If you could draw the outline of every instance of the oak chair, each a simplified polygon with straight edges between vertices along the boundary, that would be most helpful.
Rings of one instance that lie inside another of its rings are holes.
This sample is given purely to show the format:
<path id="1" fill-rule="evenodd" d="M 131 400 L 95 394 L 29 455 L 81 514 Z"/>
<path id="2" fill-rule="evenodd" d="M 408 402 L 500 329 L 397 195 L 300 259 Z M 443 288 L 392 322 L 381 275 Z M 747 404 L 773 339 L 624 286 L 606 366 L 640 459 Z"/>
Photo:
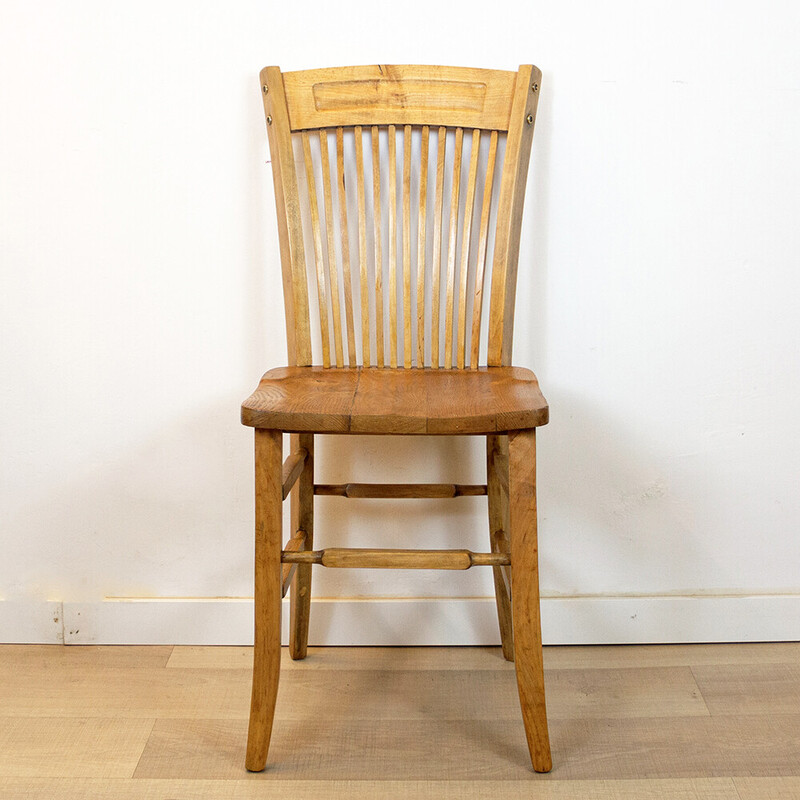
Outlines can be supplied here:
<path id="1" fill-rule="evenodd" d="M 492 566 L 503 654 L 515 664 L 522 711 L 533 768 L 542 773 L 551 769 L 544 689 L 539 602 L 535 484 L 535 428 L 548 422 L 548 408 L 532 371 L 510 366 L 522 207 L 541 76 L 539 69 L 525 64 L 516 72 L 434 66 L 383 65 L 286 72 L 268 66 L 260 74 L 274 180 L 285 306 L 289 366 L 268 371 L 242 407 L 242 423 L 255 428 L 256 521 L 255 566 L 255 655 L 246 767 L 255 772 L 266 766 L 279 678 L 281 599 L 290 590 L 290 655 L 302 660 L 307 651 L 312 564 L 335 567 L 466 569 L 474 565 Z M 490 551 L 313 548 L 314 495 L 381 498 L 488 496 Z M 487 440 L 487 484 L 315 484 L 314 434 L 483 435 Z M 291 494 L 291 536 L 282 544 L 282 501 Z M 283 463 L 283 433 L 290 433 L 290 453 Z"/>

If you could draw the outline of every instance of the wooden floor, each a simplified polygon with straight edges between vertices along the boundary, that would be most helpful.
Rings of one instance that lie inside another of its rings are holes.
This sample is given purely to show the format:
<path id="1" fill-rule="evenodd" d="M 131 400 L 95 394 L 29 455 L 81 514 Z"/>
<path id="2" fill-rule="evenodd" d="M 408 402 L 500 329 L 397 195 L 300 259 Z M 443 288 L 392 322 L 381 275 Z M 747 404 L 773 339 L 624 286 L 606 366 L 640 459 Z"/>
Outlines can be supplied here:
<path id="1" fill-rule="evenodd" d="M 285 654 L 269 767 L 263 774 L 248 774 L 243 768 L 252 649 L 231 647 L 112 647 L 0 646 L 0 799 L 189 800 L 272 798 L 291 800 L 418 798 L 456 799 L 631 800 L 800 800 L 800 643 L 780 644 L 546 648 L 545 662 L 554 768 L 548 776 L 534 775 L 528 761 L 512 666 L 503 660 L 499 648 L 311 648 L 306 662 L 291 662 Z"/>

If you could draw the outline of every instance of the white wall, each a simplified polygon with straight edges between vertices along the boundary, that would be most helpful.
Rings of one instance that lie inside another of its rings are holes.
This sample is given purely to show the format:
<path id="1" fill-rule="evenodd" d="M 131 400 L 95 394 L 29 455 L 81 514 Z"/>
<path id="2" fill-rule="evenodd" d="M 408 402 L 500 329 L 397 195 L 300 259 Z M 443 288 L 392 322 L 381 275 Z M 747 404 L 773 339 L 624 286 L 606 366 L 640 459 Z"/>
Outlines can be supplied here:
<path id="1" fill-rule="evenodd" d="M 110 603 L 107 598 L 237 598 L 251 593 L 251 431 L 238 425 L 238 406 L 264 369 L 284 362 L 285 346 L 270 170 L 257 73 L 266 63 L 292 69 L 352 63 L 437 63 L 513 69 L 530 60 L 544 70 L 522 242 L 515 362 L 536 369 L 551 405 L 551 424 L 540 432 L 541 555 L 546 637 L 551 641 L 800 638 L 800 424 L 800 317 L 797 313 L 800 236 L 800 8 L 795 3 L 597 2 L 407 3 L 378 13 L 373 3 L 6 2 L 0 8 L 0 257 L 2 261 L 2 491 L 0 639 L 90 641 L 235 641 L 249 637 L 248 604 L 234 601 Z M 403 615 L 430 619 L 419 641 L 483 641 L 495 636 L 490 601 L 363 601 L 371 597 L 486 597 L 492 592 L 488 573 L 477 569 L 464 574 L 317 571 L 317 594 L 362 599 L 320 605 L 317 640 L 412 641 Z M 481 499 L 389 505 L 324 498 L 318 501 L 320 542 L 362 545 L 375 530 L 384 543 L 484 549 L 484 503 Z M 482 480 L 480 441 L 358 440 L 319 443 L 321 480 Z"/>

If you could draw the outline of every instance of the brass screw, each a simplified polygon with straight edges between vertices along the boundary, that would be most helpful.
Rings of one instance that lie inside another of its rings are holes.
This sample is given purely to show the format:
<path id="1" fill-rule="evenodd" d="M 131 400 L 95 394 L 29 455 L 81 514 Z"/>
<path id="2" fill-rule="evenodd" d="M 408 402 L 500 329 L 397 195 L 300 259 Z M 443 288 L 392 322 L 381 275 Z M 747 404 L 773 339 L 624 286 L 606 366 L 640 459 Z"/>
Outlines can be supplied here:
<path id="1" fill-rule="evenodd" d="M 533 123 L 533 118 L 532 114 L 528 114 L 526 118 L 526 120 L 529 125 Z"/>
<path id="2" fill-rule="evenodd" d="M 268 125 L 271 125 L 272 123 L 272 116 L 270 115 L 268 115 L 266 119 Z"/>
<path id="3" fill-rule="evenodd" d="M 262 86 L 262 90 L 264 94 L 267 94 L 269 90 L 267 85 L 265 84 L 263 85 Z"/>
<path id="4" fill-rule="evenodd" d="M 539 84 L 537 83 L 533 83 L 531 87 L 531 91 L 534 92 L 538 91 L 539 87 Z"/>

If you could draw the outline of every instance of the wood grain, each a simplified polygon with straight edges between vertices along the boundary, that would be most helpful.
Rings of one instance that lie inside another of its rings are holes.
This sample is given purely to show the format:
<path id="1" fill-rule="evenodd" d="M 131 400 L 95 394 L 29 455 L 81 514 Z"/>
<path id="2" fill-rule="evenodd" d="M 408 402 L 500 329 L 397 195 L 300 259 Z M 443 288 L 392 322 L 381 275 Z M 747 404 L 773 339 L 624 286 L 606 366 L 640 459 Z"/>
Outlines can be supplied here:
<path id="1" fill-rule="evenodd" d="M 91 777 L 131 777 L 144 750 L 154 724 L 153 719 L 65 718 L 43 716 L 31 719 L 21 718 L 14 719 L 0 718 L 0 774 L 4 777 L 36 776 Z"/>
<path id="2" fill-rule="evenodd" d="M 302 224 L 297 179 L 294 167 L 294 157 L 283 78 L 278 67 L 265 67 L 260 74 L 262 94 L 267 125 L 277 213 L 287 336 L 288 364 L 311 365 L 312 359 L 308 295 Z"/>
<path id="3" fill-rule="evenodd" d="M 437 143 L 436 178 L 434 205 L 432 239 L 433 251 L 431 296 L 432 300 L 431 345 L 431 367 L 437 369 L 441 363 L 440 340 L 441 275 L 442 260 L 443 206 L 446 149 L 446 127 L 439 127 Z"/>
<path id="4" fill-rule="evenodd" d="M 352 285 L 352 276 L 347 209 L 346 181 L 344 163 L 344 133 L 342 127 L 337 127 L 336 132 L 337 166 L 337 197 L 339 209 L 344 295 L 348 350 L 348 363 L 350 367 L 355 367 L 357 363 Z"/>
<path id="5" fill-rule="evenodd" d="M 457 128 L 455 134 L 455 147 L 451 187 L 449 232 L 448 237 L 446 291 L 445 308 L 445 344 L 444 367 L 450 370 L 453 366 L 453 335 L 454 313 L 456 301 L 455 284 L 455 278 L 459 221 L 459 209 L 461 174 L 461 165 L 463 149 L 463 128 Z"/>
<path id="6" fill-rule="evenodd" d="M 472 132 L 472 142 L 463 220 L 459 275 L 458 321 L 457 328 L 457 353 L 456 360 L 458 369 L 464 369 L 467 363 L 467 347 L 466 343 L 467 327 L 467 296 L 469 281 L 469 262 L 470 246 L 480 150 L 481 131 L 477 129 Z"/>
<path id="7" fill-rule="evenodd" d="M 531 782 L 526 780 L 345 780 L 341 781 L 277 779 L 267 781 L 230 779 L 222 781 L 186 779 L 127 779 L 0 778 L 0 795 L 11 798 L 75 800 L 163 800 L 168 797 L 186 800 L 269 800 L 290 798 L 296 800 L 427 800 L 434 797 L 444 800 L 519 800 L 531 791 Z M 721 800 L 740 800 L 735 793 L 738 786 L 759 787 L 756 794 L 744 794 L 740 788 L 741 800 L 800 800 L 800 794 L 792 786 L 791 779 L 735 779 L 722 778 L 639 781 L 581 781 L 579 785 L 572 781 L 551 781 L 536 784 L 535 797 L 539 800 Z"/>
<path id="8" fill-rule="evenodd" d="M 330 160 L 328 149 L 328 132 L 320 129 L 319 136 L 323 192 L 323 202 L 327 249 L 327 259 L 334 339 L 335 358 L 337 367 L 344 367 L 342 330 L 341 319 L 341 306 L 339 294 L 339 283 L 336 265 L 334 221 L 333 216 Z"/>
<path id="9" fill-rule="evenodd" d="M 362 364 L 368 367 L 371 363 L 370 346 L 369 290 L 366 222 L 366 203 L 364 177 L 363 148 L 363 129 L 357 125 L 354 129 L 357 189 L 358 225 L 358 247 L 359 253 L 360 275 L 361 317 L 362 335 Z"/>
<path id="10" fill-rule="evenodd" d="M 774 668 L 787 664 L 795 669 L 800 643 L 545 648 L 550 723 L 556 767 L 548 776 L 533 776 L 525 762 L 524 733 L 517 706 L 514 671 L 497 648 L 310 648 L 306 661 L 290 661 L 287 647 L 281 649 L 284 673 L 279 691 L 269 771 L 249 777 L 242 767 L 252 647 L 120 647 L 2 646 L 0 656 L 0 797 L 68 800 L 185 797 L 304 797 L 376 797 L 513 798 L 524 796 L 624 800 L 735 800 L 797 800 L 800 778 L 800 713 L 774 713 L 774 706 L 741 707 L 745 713 L 707 716 L 692 673 L 696 665 L 742 667 L 740 674 L 700 676 L 748 694 L 784 693 L 787 708 L 793 701 L 792 672 Z"/>
<path id="11" fill-rule="evenodd" d="M 375 318 L 377 366 L 381 367 L 385 366 L 383 282 L 383 244 L 381 228 L 382 209 L 381 194 L 381 172 L 380 139 L 378 126 L 373 126 L 371 130 L 373 184 L 373 213 L 375 273 L 374 281 L 375 289 Z"/>
<path id="12" fill-rule="evenodd" d="M 747 714 L 770 715 L 791 714 L 800 712 L 800 664 L 796 662 L 769 665 L 759 664 L 740 664 L 693 666 L 692 672 L 712 715 L 743 715 Z"/>
<path id="13" fill-rule="evenodd" d="M 421 368 L 425 366 L 425 290 L 427 281 L 426 256 L 426 240 L 428 177 L 429 148 L 430 130 L 429 126 L 423 126 L 421 133 L 420 157 L 419 197 L 418 206 L 417 241 L 417 347 L 416 367 Z"/>
<path id="14" fill-rule="evenodd" d="M 473 316 L 471 340 L 470 366 L 475 369 L 479 364 L 481 325 L 484 296 L 485 270 L 489 233 L 489 226 L 496 159 L 498 136 L 497 131 L 492 131 L 487 159 L 479 232 L 473 305 Z"/>
<path id="15" fill-rule="evenodd" d="M 658 667 L 728 664 L 768 665 L 797 662 L 800 655 L 800 643 L 777 643 L 690 644 L 587 646 L 547 646 L 543 648 L 545 669 L 551 671 L 577 669 L 625 670 Z M 316 658 L 300 663 L 289 662 L 285 651 L 281 668 L 376 669 L 509 669 L 499 647 L 419 647 L 387 648 L 311 647 L 308 652 Z M 40 666 L 60 666 L 74 658 L 77 664 L 86 664 L 82 651 L 98 650 L 130 652 L 128 666 L 146 666 L 148 652 L 163 648 L 143 647 L 81 647 L 9 645 L 3 646 L 1 664 L 26 666 L 40 663 L 35 651 L 40 649 L 48 652 L 59 651 L 66 654 L 56 662 L 48 657 Z M 176 646 L 172 650 L 167 666 L 171 668 L 251 668 L 252 647 Z M 6 657 L 7 650 L 16 655 Z"/>
<path id="16" fill-rule="evenodd" d="M 733 781 L 738 796 L 737 800 L 800 800 L 800 777 L 768 778 L 737 777 Z"/>
<path id="17" fill-rule="evenodd" d="M 294 552 L 302 550 L 306 548 L 307 538 L 305 531 L 298 530 L 296 534 L 283 544 L 283 552 Z M 282 569 L 281 575 L 282 591 L 282 597 L 286 596 L 291 582 L 296 572 L 298 564 L 288 564 L 284 563 Z"/>
<path id="18" fill-rule="evenodd" d="M 256 515 L 255 548 L 255 644 L 250 716 L 248 732 L 246 766 L 248 770 L 259 771 L 264 768 L 269 748 L 279 678 L 280 660 L 282 505 L 280 471 L 282 456 L 282 436 L 278 430 L 255 430 Z"/>
<path id="19" fill-rule="evenodd" d="M 508 436 L 489 435 L 487 439 L 487 485 L 490 541 L 493 550 L 499 549 L 497 533 L 506 532 L 504 541 L 508 541 L 507 533 L 509 529 L 508 502 Z M 506 660 L 513 661 L 513 636 L 511 612 L 510 584 L 508 588 L 502 567 L 493 567 L 493 579 L 503 654 Z"/>
<path id="20" fill-rule="evenodd" d="M 283 464 L 282 473 L 282 499 L 286 499 L 303 470 L 305 462 L 309 454 L 306 448 L 300 447 L 289 455 Z"/>
<path id="21" fill-rule="evenodd" d="M 350 483 L 346 484 L 316 484 L 314 490 L 317 495 L 337 496 L 351 498 L 390 499 L 412 498 L 423 499 L 452 498 L 466 496 L 479 496 L 487 494 L 487 489 L 486 485 L 462 484 L 385 484 Z"/>
<path id="22" fill-rule="evenodd" d="M 509 464 L 509 535 L 512 559 L 512 621 L 515 665 L 522 712 L 531 760 L 535 771 L 548 772 L 552 767 L 545 701 L 539 598 L 536 491 L 536 448 L 535 429 L 514 431 L 508 438 Z"/>
<path id="23" fill-rule="evenodd" d="M 442 66 L 394 65 L 366 66 L 330 68 L 283 73 L 290 110 L 290 123 L 293 130 L 359 124 L 427 125 L 432 124 L 505 130 L 509 123 L 509 108 L 516 74 L 512 72 Z"/>
<path id="24" fill-rule="evenodd" d="M 300 434 L 295 444 L 293 435 L 292 446 L 306 451 L 307 455 L 304 462 L 304 467 L 292 496 L 291 517 L 292 532 L 304 531 L 304 549 L 312 549 L 314 541 L 314 436 L 310 434 Z M 289 651 L 293 659 L 301 659 L 305 657 L 307 648 L 310 613 L 312 571 L 309 566 L 299 565 L 294 575 L 290 596 L 290 638 Z"/>
<path id="25" fill-rule="evenodd" d="M 510 364 L 513 344 L 513 325 L 520 237 L 525 187 L 542 72 L 531 66 L 521 66 L 516 79 L 504 159 L 504 165 L 500 188 L 494 251 L 489 328 L 488 364 L 494 366 Z"/>
<path id="26" fill-rule="evenodd" d="M 327 370 L 316 367 L 285 367 L 267 372 L 255 392 L 242 405 L 242 421 L 245 425 L 289 431 L 406 434 L 486 434 L 542 425 L 548 420 L 548 408 L 533 372 L 520 368 L 482 368 L 475 370 Z"/>
<path id="27" fill-rule="evenodd" d="M 475 566 L 490 566 L 511 564 L 507 553 L 477 553 L 467 550 L 425 550 L 358 548 L 327 548 L 322 550 L 298 552 L 299 548 L 287 548 L 281 557 L 284 564 L 320 564 L 325 567 L 338 568 L 432 569 L 455 570 L 465 570 Z"/>
<path id="28" fill-rule="evenodd" d="M 388 233 L 389 237 L 388 250 L 389 271 L 388 277 L 389 321 L 389 342 L 390 352 L 389 367 L 398 368 L 398 322 L 397 309 L 398 293 L 397 270 L 397 175 L 396 152 L 396 129 L 395 125 L 388 125 Z"/>
<path id="29" fill-rule="evenodd" d="M 311 226 L 314 258 L 316 267 L 317 287 L 323 366 L 330 367 L 330 355 L 327 278 L 325 270 L 322 248 L 322 237 L 315 177 L 308 131 L 302 133 L 302 145 L 304 157 L 305 171 L 309 197 L 309 206 L 311 217 Z"/>

